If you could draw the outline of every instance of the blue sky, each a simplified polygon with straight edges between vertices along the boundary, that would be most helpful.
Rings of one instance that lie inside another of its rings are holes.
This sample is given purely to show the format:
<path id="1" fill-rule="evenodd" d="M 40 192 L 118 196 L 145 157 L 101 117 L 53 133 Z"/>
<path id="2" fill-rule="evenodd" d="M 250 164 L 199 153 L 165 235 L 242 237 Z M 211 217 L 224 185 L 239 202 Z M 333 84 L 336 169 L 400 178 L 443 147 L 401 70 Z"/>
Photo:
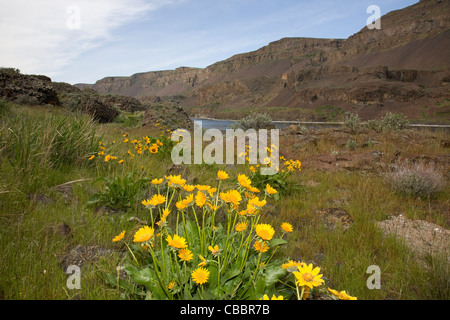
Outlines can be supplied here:
<path id="1" fill-rule="evenodd" d="M 302 0 L 104 0 L 14 0 L 0 0 L 0 35 L 2 42 L 0 49 L 0 66 L 19 68 L 23 73 L 44 74 L 50 76 L 52 80 L 72 83 L 92 83 L 106 76 L 126 76 L 140 72 L 174 69 L 181 66 L 198 67 L 202 68 L 240 53 L 252 51 L 284 37 L 346 38 L 362 29 L 371 14 L 366 12 L 369 5 L 379 5 L 382 16 L 390 11 L 404 8 L 418 2 L 418 0 L 346 0 L 339 1 L 323 0 L 310 1 Z"/>

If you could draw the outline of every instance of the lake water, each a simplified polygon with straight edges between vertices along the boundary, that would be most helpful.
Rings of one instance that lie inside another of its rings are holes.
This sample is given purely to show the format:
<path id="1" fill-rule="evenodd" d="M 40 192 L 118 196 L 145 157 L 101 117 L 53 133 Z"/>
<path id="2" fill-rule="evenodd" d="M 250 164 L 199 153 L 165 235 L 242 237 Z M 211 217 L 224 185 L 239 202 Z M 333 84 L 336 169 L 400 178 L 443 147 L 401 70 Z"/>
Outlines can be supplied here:
<path id="1" fill-rule="evenodd" d="M 207 129 L 218 129 L 224 131 L 230 127 L 235 121 L 229 120 L 207 119 L 191 118 L 195 125 L 202 125 L 202 128 Z M 301 125 L 308 127 L 312 127 L 316 128 L 323 127 L 338 127 L 341 125 L 337 123 L 329 123 L 309 122 L 301 123 Z M 275 121 L 272 122 L 276 129 L 280 129 L 287 128 L 292 124 L 299 125 L 299 122 Z"/>
<path id="2" fill-rule="evenodd" d="M 200 125 L 200 122 L 203 129 L 218 129 L 222 131 L 224 131 L 229 128 L 228 127 L 234 123 L 234 121 L 226 120 L 219 120 L 203 119 L 191 118 L 191 119 L 194 123 L 194 125 Z"/>
<path id="3" fill-rule="evenodd" d="M 277 121 L 273 121 L 275 128 L 278 129 L 288 128 L 291 124 L 304 126 L 308 128 L 335 128 L 340 127 L 344 124 L 335 122 L 328 123 L 324 122 L 299 122 Z M 206 119 L 195 118 L 191 118 L 195 125 L 200 125 L 200 121 L 203 129 L 218 129 L 224 131 L 236 121 L 230 120 Z M 410 127 L 412 128 L 429 130 L 434 131 L 441 130 L 446 132 L 450 132 L 450 125 L 433 125 L 411 124 Z"/>

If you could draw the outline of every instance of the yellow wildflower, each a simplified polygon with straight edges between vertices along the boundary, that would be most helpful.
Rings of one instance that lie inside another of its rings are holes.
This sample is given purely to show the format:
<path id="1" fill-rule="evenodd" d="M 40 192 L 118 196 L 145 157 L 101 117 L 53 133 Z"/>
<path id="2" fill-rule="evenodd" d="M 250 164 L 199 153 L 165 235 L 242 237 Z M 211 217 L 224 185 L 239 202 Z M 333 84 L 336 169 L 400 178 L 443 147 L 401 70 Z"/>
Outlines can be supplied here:
<path id="1" fill-rule="evenodd" d="M 187 247 L 186 240 L 182 237 L 179 236 L 175 234 L 173 237 L 173 239 L 169 234 L 166 238 L 166 242 L 167 241 L 169 246 L 170 246 L 177 249 L 182 249 Z"/>
<path id="2" fill-rule="evenodd" d="M 242 198 L 240 194 L 237 190 L 231 190 L 224 193 L 220 193 L 220 196 L 223 201 L 227 203 L 231 203 L 235 206 L 238 206 Z"/>
<path id="3" fill-rule="evenodd" d="M 209 246 L 208 245 L 208 250 L 211 251 L 212 255 L 214 255 L 214 256 L 218 254 L 220 251 L 219 246 L 217 245 L 213 246 L 215 247 Z"/>
<path id="4" fill-rule="evenodd" d="M 207 185 L 198 185 L 197 183 L 196 188 L 200 191 L 209 191 L 211 188 L 211 186 Z"/>
<path id="5" fill-rule="evenodd" d="M 273 296 L 269 299 L 268 295 L 266 294 L 259 300 L 284 300 L 283 296 L 281 295 L 277 297 L 276 297 L 274 293 Z"/>
<path id="6" fill-rule="evenodd" d="M 197 206 L 201 208 L 202 207 L 205 205 L 207 199 L 205 194 L 203 192 L 199 191 L 198 191 L 196 196 L 195 197 L 195 202 Z"/>
<path id="7" fill-rule="evenodd" d="M 154 229 L 149 227 L 150 226 L 146 226 L 141 228 L 135 233 L 134 238 L 134 242 L 145 242 L 149 240 L 153 237 L 154 231 Z"/>
<path id="8" fill-rule="evenodd" d="M 357 297 L 354 297 L 347 294 L 346 291 L 343 291 L 339 292 L 336 290 L 335 290 L 328 288 L 328 291 L 336 297 L 340 299 L 341 300 L 357 300 Z"/>
<path id="9" fill-rule="evenodd" d="M 266 200 L 259 200 L 259 197 L 255 197 L 251 199 L 250 199 L 248 203 L 253 206 L 257 209 L 260 209 L 267 203 Z"/>
<path id="10" fill-rule="evenodd" d="M 141 202 L 144 205 L 148 208 L 156 207 L 156 206 L 165 202 L 166 201 L 166 197 L 162 195 L 158 194 L 156 194 L 152 196 L 151 200 L 145 200 Z"/>
<path id="11" fill-rule="evenodd" d="M 239 232 L 243 231 L 247 229 L 247 223 L 245 222 L 240 222 L 236 225 L 235 229 L 238 233 Z"/>
<path id="12" fill-rule="evenodd" d="M 158 145 L 156 144 L 154 144 L 150 147 L 149 148 L 150 153 L 154 154 L 158 153 Z"/>
<path id="13" fill-rule="evenodd" d="M 296 282 L 297 286 L 306 286 L 312 289 L 312 288 L 316 286 L 320 286 L 324 281 L 324 280 L 320 278 L 324 275 L 318 273 L 320 273 L 320 269 L 321 268 L 317 267 L 313 269 L 313 265 L 309 264 L 308 266 L 298 266 L 298 271 L 294 272 L 293 273 L 296 278 Z"/>
<path id="14" fill-rule="evenodd" d="M 115 237 L 114 237 L 112 241 L 115 242 L 119 241 L 123 239 L 125 234 L 125 231 L 122 231 L 120 234 Z"/>
<path id="15" fill-rule="evenodd" d="M 192 280 L 197 284 L 202 285 L 207 282 L 210 275 L 210 271 L 205 268 L 201 267 L 198 268 L 192 272 L 191 277 L 192 275 Z"/>
<path id="16" fill-rule="evenodd" d="M 270 195 L 278 193 L 277 192 L 277 190 L 276 190 L 268 184 L 266 186 L 266 193 Z"/>
<path id="17" fill-rule="evenodd" d="M 182 249 L 178 251 L 178 256 L 182 261 L 186 261 L 187 262 L 193 259 L 193 253 L 188 249 Z"/>
<path id="18" fill-rule="evenodd" d="M 293 226 L 290 224 L 286 222 L 285 222 L 281 224 L 281 228 L 286 232 L 293 232 Z"/>
<path id="19" fill-rule="evenodd" d="M 225 180 L 229 178 L 228 174 L 224 171 L 223 170 L 219 170 L 217 174 L 218 178 L 221 180 Z"/>
<path id="20" fill-rule="evenodd" d="M 168 286 L 168 290 L 172 290 L 175 286 L 177 284 L 173 281 L 171 282 L 170 282 Z"/>
<path id="21" fill-rule="evenodd" d="M 267 224 L 257 224 L 255 228 L 256 234 L 262 239 L 267 241 L 271 240 L 275 232 L 271 225 Z"/>
<path id="22" fill-rule="evenodd" d="M 290 272 L 296 271 L 298 270 L 298 266 L 306 266 L 306 264 L 305 263 L 291 260 L 281 265 L 282 268 L 285 269 Z"/>
<path id="23" fill-rule="evenodd" d="M 257 252 L 263 252 L 263 253 L 267 251 L 268 251 L 269 247 L 265 242 L 261 241 L 255 241 L 254 246 L 254 247 Z"/>
<path id="24" fill-rule="evenodd" d="M 150 182 L 154 185 L 158 185 L 162 183 L 163 182 L 163 178 L 158 179 L 156 178 L 154 179 Z"/>
<path id="25" fill-rule="evenodd" d="M 198 265 L 199 267 L 206 266 L 208 261 L 201 255 L 199 255 L 199 256 L 201 260 L 201 261 Z"/>
<path id="26" fill-rule="evenodd" d="M 214 193 L 217 191 L 217 188 L 210 188 L 208 191 L 208 192 L 211 198 L 212 196 L 213 198 Z"/>
<path id="27" fill-rule="evenodd" d="M 251 180 L 244 174 L 238 174 L 238 181 L 241 186 L 247 188 L 251 187 Z"/>
<path id="28" fill-rule="evenodd" d="M 181 187 L 186 183 L 186 180 L 181 178 L 181 175 L 174 176 L 174 175 L 164 177 L 168 180 L 168 184 L 169 186 L 174 188 Z"/>
<path id="29" fill-rule="evenodd" d="M 183 187 L 184 190 L 188 192 L 192 192 L 195 188 L 195 186 L 193 185 L 189 185 L 185 184 Z"/>

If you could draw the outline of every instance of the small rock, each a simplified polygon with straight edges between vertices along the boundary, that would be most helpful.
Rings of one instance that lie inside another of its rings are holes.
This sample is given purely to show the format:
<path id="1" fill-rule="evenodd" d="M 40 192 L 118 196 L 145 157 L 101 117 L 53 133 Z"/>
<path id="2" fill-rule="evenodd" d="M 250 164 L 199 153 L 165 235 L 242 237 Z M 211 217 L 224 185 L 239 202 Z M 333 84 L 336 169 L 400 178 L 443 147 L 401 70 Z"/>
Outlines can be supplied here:
<path id="1" fill-rule="evenodd" d="M 50 198 L 45 195 L 41 194 L 31 194 L 33 195 L 28 195 L 28 199 L 29 199 L 36 202 L 41 203 L 45 205 L 46 205 L 50 204 L 54 202 L 54 200 Z"/>
<path id="2" fill-rule="evenodd" d="M 111 249 L 106 249 L 99 246 L 87 246 L 77 245 L 77 246 L 68 251 L 60 260 L 60 264 L 64 271 L 71 265 L 76 265 L 81 268 L 84 264 L 88 264 L 93 262 L 100 257 L 104 256 L 111 255 L 116 251 Z M 122 251 L 121 254 L 125 254 Z"/>
<path id="3" fill-rule="evenodd" d="M 340 208 L 328 208 L 326 209 L 316 210 L 315 213 L 319 215 L 325 227 L 330 230 L 334 230 L 337 228 L 341 228 L 344 230 L 348 230 L 353 223 L 353 219 L 344 209 Z"/>
<path id="4" fill-rule="evenodd" d="M 147 221 L 140 220 L 139 218 L 135 217 L 131 217 L 127 220 L 130 222 L 136 221 L 139 224 L 145 224 L 146 226 L 147 222 Z"/>

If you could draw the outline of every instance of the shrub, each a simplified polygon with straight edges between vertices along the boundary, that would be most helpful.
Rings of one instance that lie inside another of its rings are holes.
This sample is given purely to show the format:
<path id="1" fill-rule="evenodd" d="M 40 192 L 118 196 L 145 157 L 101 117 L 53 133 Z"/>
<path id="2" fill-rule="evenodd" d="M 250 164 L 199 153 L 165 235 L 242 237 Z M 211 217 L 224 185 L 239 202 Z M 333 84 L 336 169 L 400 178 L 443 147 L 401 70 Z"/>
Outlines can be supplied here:
<path id="1" fill-rule="evenodd" d="M 345 147 L 349 150 L 353 151 L 354 150 L 359 146 L 357 142 L 355 140 L 351 139 L 349 139 L 346 144 Z"/>
<path id="2" fill-rule="evenodd" d="M 18 74 L 20 74 L 20 70 L 16 68 L 4 67 L 0 67 L 0 73 L 11 75 Z"/>
<path id="3" fill-rule="evenodd" d="M 345 126 L 350 130 L 352 134 L 355 134 L 360 130 L 361 126 L 361 120 L 358 115 L 353 113 L 348 112 L 344 114 L 344 118 L 343 121 Z"/>
<path id="4" fill-rule="evenodd" d="M 405 116 L 399 113 L 395 114 L 388 112 L 381 121 L 382 128 L 388 130 L 401 130 L 405 128 L 409 125 L 409 121 L 407 120 Z"/>
<path id="5" fill-rule="evenodd" d="M 417 197 L 428 196 L 433 196 L 442 190 L 444 186 L 444 180 L 442 174 L 437 171 L 433 166 L 422 163 L 417 163 L 413 164 L 404 164 L 396 165 L 391 173 L 388 174 L 388 180 L 396 193 L 404 195 Z"/>
<path id="6" fill-rule="evenodd" d="M 383 129 L 381 120 L 372 119 L 367 121 L 367 128 L 370 130 L 372 130 L 378 133 L 380 133 Z"/>
<path id="7" fill-rule="evenodd" d="M 384 130 L 390 131 L 399 130 L 405 129 L 410 123 L 405 116 L 399 113 L 395 114 L 388 112 L 382 119 L 378 120 L 371 120 L 367 121 L 367 126 L 368 128 L 377 132 L 380 132 Z"/>
<path id="8" fill-rule="evenodd" d="M 20 105 L 26 105 L 30 106 L 37 105 L 41 104 L 38 98 L 29 95 L 24 94 L 18 95 L 14 102 Z"/>
<path id="9" fill-rule="evenodd" d="M 244 130 L 251 129 L 256 129 L 254 130 L 269 128 L 272 126 L 272 119 L 268 114 L 264 113 L 253 113 L 234 123 L 234 127 L 236 128 L 240 128 Z"/>

